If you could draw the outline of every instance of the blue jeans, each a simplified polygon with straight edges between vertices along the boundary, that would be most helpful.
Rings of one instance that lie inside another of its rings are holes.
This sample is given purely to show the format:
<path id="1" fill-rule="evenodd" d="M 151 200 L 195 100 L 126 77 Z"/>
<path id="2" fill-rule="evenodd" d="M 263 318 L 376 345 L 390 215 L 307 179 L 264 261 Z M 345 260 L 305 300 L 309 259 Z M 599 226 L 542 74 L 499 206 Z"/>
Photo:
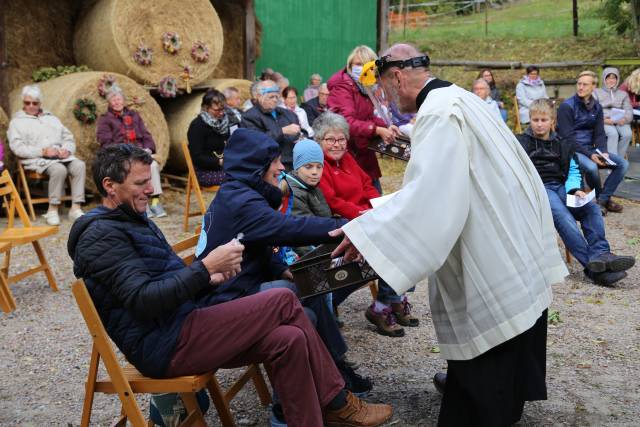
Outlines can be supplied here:
<path id="1" fill-rule="evenodd" d="M 305 312 L 314 324 L 319 336 L 320 336 L 335 362 L 343 359 L 347 350 L 347 346 L 334 317 L 331 309 L 327 303 L 325 295 L 320 295 L 315 297 L 307 298 L 302 302 Z M 276 281 L 261 283 L 259 290 L 263 291 L 274 288 L 288 288 L 298 294 L 297 289 L 294 283 L 287 280 L 276 280 Z"/>
<path id="2" fill-rule="evenodd" d="M 609 153 L 609 158 L 618 165 L 611 168 L 611 172 L 603 185 L 601 183 L 598 165 L 586 156 L 580 153 L 576 153 L 579 165 L 586 176 L 586 181 L 589 186 L 596 191 L 596 195 L 599 201 L 604 202 L 608 202 L 610 198 L 615 192 L 619 184 L 623 180 L 629 165 L 625 159 L 613 153 Z"/>
<path id="3" fill-rule="evenodd" d="M 605 224 L 599 206 L 592 201 L 582 207 L 574 208 L 566 206 L 566 192 L 564 184 L 545 184 L 546 189 L 549 200 L 555 227 L 567 248 L 576 259 L 584 266 L 590 261 L 610 251 L 610 246 L 605 237 Z M 579 221 L 584 235 L 580 231 L 575 221 Z"/>

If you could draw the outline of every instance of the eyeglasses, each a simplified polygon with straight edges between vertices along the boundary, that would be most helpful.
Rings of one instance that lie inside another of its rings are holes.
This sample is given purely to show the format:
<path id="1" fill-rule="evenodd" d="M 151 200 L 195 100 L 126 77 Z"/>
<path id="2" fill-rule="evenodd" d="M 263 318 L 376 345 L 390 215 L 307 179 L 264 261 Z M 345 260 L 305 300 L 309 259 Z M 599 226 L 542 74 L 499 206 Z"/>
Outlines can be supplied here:
<path id="1" fill-rule="evenodd" d="M 338 139 L 329 137 L 331 138 L 325 138 L 322 140 L 326 142 L 330 145 L 335 145 L 337 142 L 339 145 L 343 145 L 347 143 L 347 139 L 343 137 Z"/>
<path id="2" fill-rule="evenodd" d="M 209 111 L 211 111 L 213 113 L 220 113 L 224 112 L 224 107 L 209 107 Z"/>
<path id="3" fill-rule="evenodd" d="M 26 106 L 32 106 L 30 105 L 36 106 L 40 105 L 40 101 L 23 101 L 23 104 Z"/>

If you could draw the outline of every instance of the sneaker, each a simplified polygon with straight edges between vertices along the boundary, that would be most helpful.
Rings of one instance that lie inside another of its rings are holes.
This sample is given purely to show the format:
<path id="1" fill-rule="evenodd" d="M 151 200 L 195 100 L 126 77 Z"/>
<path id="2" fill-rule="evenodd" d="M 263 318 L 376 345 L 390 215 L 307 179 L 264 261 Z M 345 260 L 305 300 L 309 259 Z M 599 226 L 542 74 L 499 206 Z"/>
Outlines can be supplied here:
<path id="1" fill-rule="evenodd" d="M 383 404 L 372 404 L 363 401 L 351 393 L 347 392 L 347 403 L 343 408 L 336 410 L 327 410 L 324 414 L 325 427 L 342 427 L 346 426 L 353 427 L 373 427 L 378 426 L 390 419 L 393 413 L 393 409 L 391 405 Z"/>
<path id="2" fill-rule="evenodd" d="M 436 389 L 440 394 L 444 394 L 444 392 L 446 384 L 447 374 L 442 372 L 439 372 L 434 375 L 433 379 L 433 383 Z"/>
<path id="3" fill-rule="evenodd" d="M 371 380 L 356 373 L 356 371 L 343 361 L 336 362 L 336 364 L 345 382 L 345 388 L 358 397 L 363 397 L 371 391 L 373 385 Z"/>
<path id="4" fill-rule="evenodd" d="M 80 210 L 79 208 L 77 209 L 69 210 L 68 215 L 69 220 L 73 222 L 85 214 L 84 213 L 81 208 Z"/>
<path id="5" fill-rule="evenodd" d="M 392 337 L 401 337 L 405 335 L 405 331 L 397 322 L 396 317 L 390 308 L 386 308 L 381 312 L 374 311 L 375 303 L 374 303 L 365 311 L 365 318 L 375 326 L 376 326 L 376 330 L 379 334 Z"/>
<path id="6" fill-rule="evenodd" d="M 401 302 L 397 303 L 392 303 L 391 308 L 395 316 L 398 323 L 403 326 L 410 327 L 415 327 L 419 326 L 419 319 L 411 315 L 411 305 L 405 297 Z"/>
<path id="7" fill-rule="evenodd" d="M 287 424 L 285 420 L 282 405 L 279 403 L 275 403 L 272 407 L 270 421 L 270 427 L 287 427 Z"/>
<path id="8" fill-rule="evenodd" d="M 159 202 L 157 205 L 153 206 L 150 207 L 150 209 L 153 214 L 156 218 L 160 218 L 168 216 L 167 215 L 167 214 L 163 207 Z"/>
<path id="9" fill-rule="evenodd" d="M 51 226 L 56 226 L 60 225 L 60 218 L 58 212 L 52 211 L 50 211 L 43 215 L 45 219 L 47 224 Z"/>
<path id="10" fill-rule="evenodd" d="M 601 259 L 605 262 L 606 271 L 614 272 L 618 272 L 627 270 L 631 268 L 635 263 L 635 257 L 631 256 L 619 256 L 612 253 L 607 253 L 598 258 Z"/>
<path id="11" fill-rule="evenodd" d="M 154 214 L 152 210 L 151 210 L 149 205 L 147 205 L 146 211 L 146 215 L 148 219 L 154 218 L 155 215 Z"/>
<path id="12" fill-rule="evenodd" d="M 625 271 L 613 272 L 607 271 L 599 273 L 595 273 L 585 269 L 585 275 L 592 280 L 597 284 L 603 286 L 611 287 L 614 283 L 627 277 L 627 273 Z"/>

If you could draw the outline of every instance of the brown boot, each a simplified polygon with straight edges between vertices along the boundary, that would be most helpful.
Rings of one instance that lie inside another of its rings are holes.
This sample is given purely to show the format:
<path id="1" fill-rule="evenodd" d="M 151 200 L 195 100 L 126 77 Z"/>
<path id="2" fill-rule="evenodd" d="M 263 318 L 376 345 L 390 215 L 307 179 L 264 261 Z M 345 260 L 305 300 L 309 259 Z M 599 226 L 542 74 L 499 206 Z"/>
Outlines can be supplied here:
<path id="1" fill-rule="evenodd" d="M 611 199 L 610 198 L 606 204 L 606 209 L 611 212 L 618 213 L 622 212 L 623 210 L 623 206 L 615 202 Z"/>
<path id="2" fill-rule="evenodd" d="M 374 311 L 375 303 L 374 303 L 366 310 L 365 315 L 366 319 L 376 326 L 376 329 L 379 334 L 392 337 L 401 337 L 405 335 L 404 329 L 398 324 L 395 316 L 390 308 L 386 308 L 381 312 Z"/>
<path id="3" fill-rule="evenodd" d="M 324 415 L 324 419 L 326 427 L 370 427 L 379 426 L 391 418 L 393 411 L 391 405 L 383 404 L 375 404 L 367 403 L 353 395 L 351 392 L 347 392 L 347 404 L 341 409 L 330 411 L 326 411 Z"/>
<path id="4" fill-rule="evenodd" d="M 411 305 L 405 297 L 401 302 L 397 303 L 392 303 L 391 308 L 396 318 L 398 323 L 403 326 L 410 327 L 415 327 L 419 326 L 419 319 L 411 315 Z"/>

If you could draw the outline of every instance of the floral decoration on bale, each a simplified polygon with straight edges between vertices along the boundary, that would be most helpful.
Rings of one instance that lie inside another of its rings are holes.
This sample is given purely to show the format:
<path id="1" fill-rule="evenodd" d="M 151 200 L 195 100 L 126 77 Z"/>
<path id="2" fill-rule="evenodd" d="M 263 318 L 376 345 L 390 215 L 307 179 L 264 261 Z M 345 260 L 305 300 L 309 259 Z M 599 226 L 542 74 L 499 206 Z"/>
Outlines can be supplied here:
<path id="1" fill-rule="evenodd" d="M 191 55 L 193 59 L 197 62 L 203 63 L 208 61 L 210 54 L 208 46 L 203 42 L 199 41 L 195 41 L 192 47 L 191 51 Z"/>
<path id="2" fill-rule="evenodd" d="M 100 80 L 99 79 L 98 87 L 98 91 L 100 96 L 104 98 L 105 98 L 107 94 L 110 90 L 112 86 L 116 83 L 116 79 L 114 75 L 110 74 L 104 74 Z"/>
<path id="3" fill-rule="evenodd" d="M 176 97 L 177 93 L 177 82 L 175 78 L 171 76 L 166 76 L 159 81 L 158 88 L 158 92 L 161 97 L 166 98 L 172 98 Z"/>
<path id="4" fill-rule="evenodd" d="M 163 33 L 162 38 L 163 49 L 170 54 L 175 55 L 181 47 L 182 42 L 179 35 L 175 32 L 168 31 Z"/>
<path id="5" fill-rule="evenodd" d="M 152 63 L 153 55 L 153 49 L 147 46 L 141 42 L 135 52 L 133 58 L 135 62 L 141 65 L 146 66 L 150 65 Z"/>
<path id="6" fill-rule="evenodd" d="M 96 111 L 96 106 L 95 102 L 88 98 L 80 98 L 75 101 L 73 112 L 75 118 L 79 121 L 85 124 L 90 124 L 94 122 L 97 118 Z"/>

